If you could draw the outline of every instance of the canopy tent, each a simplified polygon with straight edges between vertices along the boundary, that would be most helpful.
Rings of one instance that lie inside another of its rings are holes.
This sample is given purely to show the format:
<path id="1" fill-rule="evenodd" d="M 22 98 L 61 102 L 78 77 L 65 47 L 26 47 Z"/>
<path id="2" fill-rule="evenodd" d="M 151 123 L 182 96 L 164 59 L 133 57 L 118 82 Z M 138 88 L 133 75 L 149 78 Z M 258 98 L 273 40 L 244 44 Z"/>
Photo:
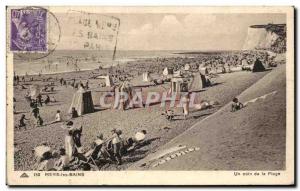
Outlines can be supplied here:
<path id="1" fill-rule="evenodd" d="M 105 86 L 107 87 L 109 87 L 113 86 L 113 82 L 110 76 L 108 75 L 104 75 L 100 76 L 97 76 L 96 79 L 104 79 L 105 81 Z"/>
<path id="2" fill-rule="evenodd" d="M 78 114 L 80 116 L 87 113 L 91 113 L 94 112 L 94 108 L 91 91 L 86 91 L 82 89 L 76 91 L 73 97 L 71 105 L 69 111 L 69 113 L 72 113 L 72 108 L 74 107 Z"/>

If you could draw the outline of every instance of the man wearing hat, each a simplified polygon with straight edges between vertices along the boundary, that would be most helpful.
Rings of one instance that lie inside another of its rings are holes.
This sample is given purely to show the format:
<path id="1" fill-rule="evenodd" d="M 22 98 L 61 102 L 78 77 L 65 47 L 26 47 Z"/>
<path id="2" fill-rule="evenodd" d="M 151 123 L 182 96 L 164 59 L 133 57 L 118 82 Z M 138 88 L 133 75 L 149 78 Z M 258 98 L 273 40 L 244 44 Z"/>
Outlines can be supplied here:
<path id="1" fill-rule="evenodd" d="M 121 165 L 122 164 L 121 153 L 121 143 L 122 141 L 120 136 L 122 133 L 122 131 L 120 130 L 113 129 L 111 132 L 113 133 L 112 138 L 112 143 L 113 153 L 118 165 Z"/>

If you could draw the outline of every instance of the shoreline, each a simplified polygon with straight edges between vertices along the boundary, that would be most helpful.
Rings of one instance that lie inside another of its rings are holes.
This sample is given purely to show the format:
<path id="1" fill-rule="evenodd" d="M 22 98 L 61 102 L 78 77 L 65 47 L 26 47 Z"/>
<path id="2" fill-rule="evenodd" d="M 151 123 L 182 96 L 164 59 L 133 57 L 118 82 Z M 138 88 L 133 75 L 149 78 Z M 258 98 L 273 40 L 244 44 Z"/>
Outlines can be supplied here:
<path id="1" fill-rule="evenodd" d="M 187 57 L 188 59 L 192 56 L 191 55 L 195 56 L 199 56 L 204 55 L 202 56 L 215 55 L 224 54 L 235 53 L 233 54 L 246 52 L 248 50 L 218 50 L 216 51 L 212 50 L 204 51 L 206 50 L 200 51 L 182 50 L 177 52 L 175 51 L 171 53 L 163 55 L 149 55 L 145 56 L 139 55 L 141 56 L 131 56 L 122 58 L 118 58 L 115 60 L 110 61 L 106 61 L 101 64 L 104 64 L 101 69 L 107 69 L 111 67 L 115 68 L 116 66 L 129 67 L 131 66 L 129 65 L 140 64 L 144 61 L 151 61 L 156 62 L 156 60 L 161 59 L 172 59 L 183 58 Z M 95 65 L 95 68 L 85 68 L 79 70 L 81 71 L 72 70 L 68 71 L 48 72 L 44 72 L 40 74 L 42 75 L 52 75 L 65 74 L 77 72 L 98 70 L 98 69 Z M 34 73 L 36 74 L 23 74 L 17 75 L 22 77 L 24 76 L 28 76 L 30 77 L 39 75 L 39 73 Z M 87 63 L 88 65 L 92 63 Z M 155 52 L 157 51 L 152 51 Z M 60 63 L 63 64 L 65 63 Z"/>

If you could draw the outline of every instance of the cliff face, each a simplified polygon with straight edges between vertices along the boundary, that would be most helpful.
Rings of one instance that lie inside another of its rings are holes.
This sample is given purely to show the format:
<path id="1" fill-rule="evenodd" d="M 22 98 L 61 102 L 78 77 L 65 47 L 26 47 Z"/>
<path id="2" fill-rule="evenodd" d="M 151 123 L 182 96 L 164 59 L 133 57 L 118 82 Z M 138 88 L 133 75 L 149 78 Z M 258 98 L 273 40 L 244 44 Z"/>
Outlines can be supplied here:
<path id="1" fill-rule="evenodd" d="M 286 25 L 284 24 L 269 24 L 267 25 L 253 25 L 248 28 L 248 31 L 246 40 L 243 47 L 243 50 L 268 50 L 277 53 L 284 53 L 286 50 Z"/>

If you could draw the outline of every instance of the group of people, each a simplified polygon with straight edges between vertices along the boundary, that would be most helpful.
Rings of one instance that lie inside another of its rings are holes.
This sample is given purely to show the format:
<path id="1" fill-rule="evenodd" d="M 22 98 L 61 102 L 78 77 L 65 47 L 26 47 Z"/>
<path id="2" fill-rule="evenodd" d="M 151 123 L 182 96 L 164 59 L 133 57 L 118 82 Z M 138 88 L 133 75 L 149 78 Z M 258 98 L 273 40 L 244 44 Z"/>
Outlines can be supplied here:
<path id="1" fill-rule="evenodd" d="M 45 105 L 48 105 L 51 101 L 49 95 L 46 95 L 46 98 L 43 100 L 41 93 L 36 96 L 36 99 L 34 99 L 29 96 L 25 96 L 25 97 L 29 102 L 30 107 L 32 110 L 31 109 L 31 114 L 34 118 L 36 127 L 42 126 L 44 125 L 44 121 L 41 116 L 39 107 L 42 107 L 44 102 Z M 22 114 L 19 120 L 19 124 L 15 127 L 19 129 L 19 130 L 22 128 L 27 129 L 27 125 L 26 121 L 28 121 L 31 119 L 27 119 L 25 114 Z M 56 113 L 54 122 L 59 122 L 61 121 L 60 110 L 57 110 L 57 113 Z"/>
<path id="2" fill-rule="evenodd" d="M 106 140 L 101 132 L 98 134 L 95 139 L 90 146 L 90 148 L 84 149 L 81 143 L 81 135 L 83 130 L 82 126 L 78 127 L 75 127 L 74 122 L 70 120 L 61 127 L 66 130 L 65 140 L 64 147 L 60 147 L 58 151 L 54 151 L 47 143 L 43 143 L 32 150 L 37 158 L 36 170 L 46 171 L 49 170 L 91 170 L 92 168 L 99 171 L 99 167 L 105 163 L 115 163 L 120 166 L 123 162 L 123 158 L 128 152 L 133 151 L 141 146 L 145 143 L 147 134 L 146 130 L 142 130 L 135 133 L 133 137 L 125 138 L 121 130 L 119 129 L 111 129 L 112 136 Z"/>

